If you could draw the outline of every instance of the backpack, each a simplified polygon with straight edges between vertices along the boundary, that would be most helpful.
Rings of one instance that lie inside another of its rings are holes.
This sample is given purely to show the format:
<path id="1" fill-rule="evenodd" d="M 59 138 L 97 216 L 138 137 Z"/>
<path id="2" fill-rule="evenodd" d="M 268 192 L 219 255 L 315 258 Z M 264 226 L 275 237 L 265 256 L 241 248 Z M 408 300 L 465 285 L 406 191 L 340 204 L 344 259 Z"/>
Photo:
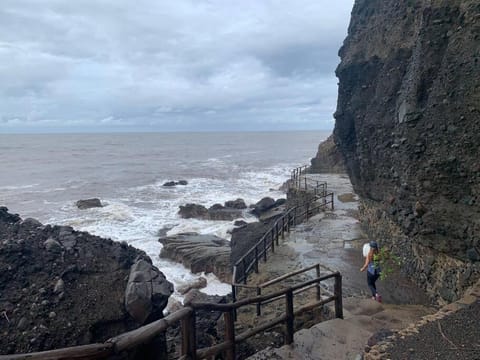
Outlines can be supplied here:
<path id="1" fill-rule="evenodd" d="M 369 243 L 365 243 L 363 246 L 363 257 L 367 257 L 370 250 L 370 246 Z"/>

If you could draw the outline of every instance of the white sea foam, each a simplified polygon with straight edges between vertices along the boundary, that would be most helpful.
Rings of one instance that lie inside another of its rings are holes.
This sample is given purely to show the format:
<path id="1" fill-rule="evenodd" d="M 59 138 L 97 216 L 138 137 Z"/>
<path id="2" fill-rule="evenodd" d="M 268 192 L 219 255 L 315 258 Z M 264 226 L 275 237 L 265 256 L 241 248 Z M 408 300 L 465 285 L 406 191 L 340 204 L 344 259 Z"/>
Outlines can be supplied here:
<path id="1" fill-rule="evenodd" d="M 0 186 L 0 190 L 9 191 L 21 190 L 30 189 L 39 186 L 38 182 L 34 184 L 20 185 L 10 185 Z"/>
<path id="2" fill-rule="evenodd" d="M 275 147 L 284 135 L 266 133 L 243 136 L 223 134 L 219 143 L 219 134 L 199 135 L 203 140 L 196 142 L 196 135 L 189 135 L 187 142 L 184 134 L 173 135 L 149 134 L 142 137 L 142 148 L 149 151 L 139 151 L 137 136 L 121 136 L 114 140 L 121 143 L 125 152 L 113 153 L 109 150 L 113 135 L 93 137 L 73 136 L 72 141 L 82 145 L 88 140 L 92 145 L 80 150 L 72 167 L 65 166 L 63 156 L 70 151 L 70 142 L 64 145 L 53 138 L 44 143 L 42 138 L 28 139 L 28 143 L 38 141 L 44 151 L 35 150 L 35 162 L 18 161 L 18 152 L 8 154 L 12 164 L 22 164 L 17 168 L 9 169 L 9 179 L 24 179 L 24 166 L 37 170 L 39 179 L 33 177 L 30 185 L 12 186 L 8 183 L 0 185 L 4 203 L 24 217 L 37 217 L 41 222 L 70 225 L 76 229 L 120 241 L 124 241 L 145 251 L 170 281 L 177 285 L 192 282 L 203 274 L 192 274 L 183 266 L 158 257 L 162 246 L 158 241 L 158 230 L 170 225 L 169 235 L 184 232 L 210 233 L 229 240 L 228 232 L 233 226 L 233 221 L 210 221 L 181 219 L 178 214 L 179 206 L 189 203 L 197 203 L 207 207 L 242 197 L 249 206 L 267 195 L 276 199 L 285 196 L 278 188 L 289 178 L 291 169 L 303 163 L 303 159 L 314 151 L 322 137 L 309 133 L 288 135 L 290 143 L 297 141 L 289 150 Z M 204 292 L 222 294 L 230 291 L 230 287 L 220 282 L 212 274 L 207 274 L 208 285 Z M 78 199 L 97 196 L 106 206 L 81 211 L 74 205 Z M 163 187 L 166 181 L 188 180 L 187 186 Z M 52 162 L 51 144 L 55 144 L 57 157 Z M 244 221 L 255 221 L 254 217 L 245 212 Z M 175 138 L 188 155 L 178 150 Z M 108 172 L 97 164 L 108 164 Z"/>

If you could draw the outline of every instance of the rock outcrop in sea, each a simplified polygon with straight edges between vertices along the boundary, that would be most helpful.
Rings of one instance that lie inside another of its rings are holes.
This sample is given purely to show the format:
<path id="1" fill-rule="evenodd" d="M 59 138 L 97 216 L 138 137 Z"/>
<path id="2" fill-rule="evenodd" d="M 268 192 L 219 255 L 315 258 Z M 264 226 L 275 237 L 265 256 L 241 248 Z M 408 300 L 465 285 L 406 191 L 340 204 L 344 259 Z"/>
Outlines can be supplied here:
<path id="1" fill-rule="evenodd" d="M 230 264 L 230 242 L 214 235 L 203 235 L 195 233 L 184 233 L 160 238 L 159 241 L 163 245 L 160 256 L 181 263 L 186 267 L 190 269 L 192 273 L 197 273 L 202 272 L 209 273 L 213 273 L 220 279 L 226 282 L 230 282 L 231 267 Z"/>
<path id="2" fill-rule="evenodd" d="M 173 286 L 158 269 L 154 267 L 145 253 L 130 246 L 83 232 L 75 231 L 71 227 L 44 225 L 33 219 L 22 220 L 19 216 L 9 213 L 7 208 L 0 206 L 0 334 L 0 348 L 2 354 L 23 353 L 101 342 L 161 317 L 170 295 L 173 291 Z"/>
<path id="3" fill-rule="evenodd" d="M 356 192 L 362 199 L 360 215 L 370 236 L 402 257 L 404 269 L 421 285 L 445 301 L 454 301 L 480 277 L 480 161 L 479 155 L 480 133 L 480 69 L 480 4 L 474 0 L 428 1 L 356 0 L 347 37 L 340 51 L 341 61 L 336 72 L 340 82 L 334 139 L 345 159 L 347 170 Z"/>

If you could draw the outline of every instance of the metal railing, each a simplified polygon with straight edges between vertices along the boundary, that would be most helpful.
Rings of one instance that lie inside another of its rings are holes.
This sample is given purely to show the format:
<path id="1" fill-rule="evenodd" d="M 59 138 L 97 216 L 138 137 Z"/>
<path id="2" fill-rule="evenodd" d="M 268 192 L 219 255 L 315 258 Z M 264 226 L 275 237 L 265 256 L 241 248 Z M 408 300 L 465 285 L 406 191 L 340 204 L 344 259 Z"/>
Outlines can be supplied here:
<path id="1" fill-rule="evenodd" d="M 313 198 L 312 200 L 300 206 L 296 206 L 288 210 L 280 217 L 272 225 L 257 242 L 254 246 L 253 246 L 234 264 L 232 276 L 232 295 L 235 302 L 236 296 L 236 284 L 242 282 L 246 284 L 248 274 L 253 270 L 258 274 L 258 265 L 261 258 L 266 263 L 268 256 L 268 249 L 275 253 L 275 246 L 279 246 L 279 238 L 284 236 L 285 232 L 290 232 L 291 227 L 296 225 L 304 221 L 308 220 L 308 218 L 331 205 L 331 210 L 334 210 L 334 205 L 333 192 L 322 196 Z M 323 200 L 320 204 L 316 203 L 319 199 Z"/>

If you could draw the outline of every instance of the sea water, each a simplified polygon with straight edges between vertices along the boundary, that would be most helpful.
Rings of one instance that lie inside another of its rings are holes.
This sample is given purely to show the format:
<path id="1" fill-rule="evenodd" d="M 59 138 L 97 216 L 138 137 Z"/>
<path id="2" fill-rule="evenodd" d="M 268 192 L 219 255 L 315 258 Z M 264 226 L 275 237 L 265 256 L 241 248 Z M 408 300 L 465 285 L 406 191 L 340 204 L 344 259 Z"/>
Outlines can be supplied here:
<path id="1" fill-rule="evenodd" d="M 69 225 L 75 229 L 119 241 L 124 241 L 146 252 L 158 268 L 177 286 L 190 283 L 203 274 L 193 274 L 182 265 L 159 257 L 162 245 L 158 241 L 160 229 L 168 228 L 168 235 L 186 232 L 213 234 L 229 240 L 228 231 L 233 228 L 233 221 L 208 221 L 180 218 L 177 213 L 181 204 L 196 203 L 208 207 L 214 204 L 241 198 L 251 205 L 267 195 L 276 199 L 285 196 L 278 188 L 288 179 L 293 168 L 310 163 L 309 159 L 315 155 L 319 143 L 328 136 L 328 132 L 310 131 L 304 132 L 163 133 L 97 134 L 70 134 L 0 135 L 0 206 L 7 206 L 11 212 L 20 214 L 24 218 L 33 217 L 46 224 Z M 227 294 L 231 287 L 219 281 L 212 275 L 206 275 L 208 286 L 203 291 L 209 294 Z M 74 205 L 78 199 L 100 198 L 105 207 L 80 210 Z M 186 186 L 164 187 L 166 181 L 188 180 Z M 253 217 L 245 213 L 244 221 L 256 221 Z"/>

